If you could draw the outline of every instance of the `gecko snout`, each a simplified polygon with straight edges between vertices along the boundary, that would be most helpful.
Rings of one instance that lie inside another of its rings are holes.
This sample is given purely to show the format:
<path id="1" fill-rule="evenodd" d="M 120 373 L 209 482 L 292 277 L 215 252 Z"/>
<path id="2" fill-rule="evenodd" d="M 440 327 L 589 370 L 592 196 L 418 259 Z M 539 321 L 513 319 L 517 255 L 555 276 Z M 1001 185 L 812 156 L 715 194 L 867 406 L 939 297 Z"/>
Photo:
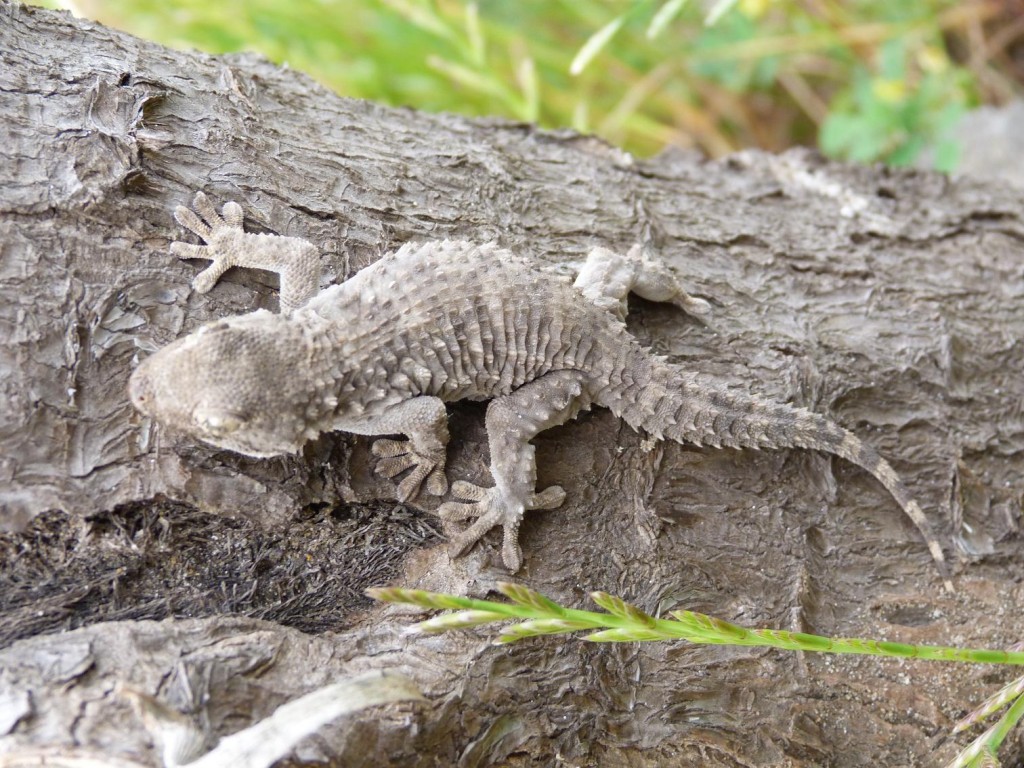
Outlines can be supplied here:
<path id="1" fill-rule="evenodd" d="M 128 389 L 130 399 L 134 407 L 142 413 L 148 414 L 152 403 L 154 393 L 151 379 L 146 374 L 141 366 L 133 372 L 129 380 Z"/>

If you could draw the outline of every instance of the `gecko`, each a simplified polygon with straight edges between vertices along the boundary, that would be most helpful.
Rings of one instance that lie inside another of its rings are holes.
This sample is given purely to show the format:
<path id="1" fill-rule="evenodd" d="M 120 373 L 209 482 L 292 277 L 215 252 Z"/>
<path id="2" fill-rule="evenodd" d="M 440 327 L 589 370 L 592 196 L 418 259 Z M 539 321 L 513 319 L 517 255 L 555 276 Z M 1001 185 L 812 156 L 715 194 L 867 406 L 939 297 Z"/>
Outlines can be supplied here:
<path id="1" fill-rule="evenodd" d="M 866 470 L 886 488 L 921 534 L 949 592 L 953 590 L 944 554 L 922 509 L 889 463 L 874 449 L 833 420 L 808 409 L 738 391 L 651 353 L 627 332 L 627 294 L 676 305 L 692 315 L 706 315 L 710 304 L 686 292 L 669 269 L 635 246 L 624 255 L 602 247 L 592 249 L 574 282 L 537 270 L 528 260 L 494 244 L 447 240 L 407 243 L 341 282 L 321 290 L 319 249 L 305 239 L 244 231 L 242 206 L 230 201 L 218 212 L 206 195 L 198 191 L 191 207 L 177 206 L 174 219 L 206 244 L 172 242 L 175 256 L 212 262 L 192 281 L 196 292 L 208 292 L 230 267 L 247 267 L 277 272 L 280 277 L 280 312 L 261 310 L 212 321 L 143 359 L 129 378 L 129 396 L 136 409 L 157 422 L 213 446 L 258 458 L 294 453 L 324 432 L 338 431 L 380 437 L 371 446 L 379 475 L 396 480 L 399 501 L 411 501 L 422 492 L 441 497 L 450 491 L 445 469 L 448 433 L 446 403 L 462 400 L 489 400 L 485 417 L 492 487 L 457 481 L 436 513 L 446 522 L 471 521 L 450 543 L 451 556 L 461 556 L 494 527 L 502 528 L 501 561 L 513 573 L 523 565 L 518 533 L 525 511 L 558 508 L 567 496 L 559 485 L 538 490 L 533 437 L 596 405 L 607 408 L 632 427 L 660 439 L 711 447 L 809 449 L 836 455 Z"/>

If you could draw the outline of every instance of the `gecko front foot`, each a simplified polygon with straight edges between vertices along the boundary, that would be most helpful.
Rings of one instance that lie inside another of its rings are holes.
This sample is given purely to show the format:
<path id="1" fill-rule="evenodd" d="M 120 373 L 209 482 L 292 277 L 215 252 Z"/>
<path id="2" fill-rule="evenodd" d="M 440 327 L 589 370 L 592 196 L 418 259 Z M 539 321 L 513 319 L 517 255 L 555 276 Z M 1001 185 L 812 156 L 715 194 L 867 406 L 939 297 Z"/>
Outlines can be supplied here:
<path id="1" fill-rule="evenodd" d="M 502 561 L 511 572 L 519 571 L 522 563 L 522 555 L 518 540 L 519 527 L 526 510 L 558 508 L 563 502 L 566 494 L 560 486 L 551 486 L 538 493 L 531 494 L 524 502 L 500 493 L 496 487 L 486 488 L 462 481 L 456 481 L 452 488 L 453 495 L 469 502 L 446 502 L 439 507 L 438 514 L 444 521 L 458 521 L 475 518 L 475 522 L 451 541 L 450 552 L 453 558 L 463 554 L 494 527 L 501 526 L 503 530 Z"/>
<path id="2" fill-rule="evenodd" d="M 443 495 L 448 490 L 448 483 L 445 474 L 445 452 L 443 446 L 439 451 L 419 452 L 413 450 L 409 440 L 378 439 L 371 447 L 372 453 L 380 459 L 377 464 L 376 472 L 387 478 L 393 478 L 411 468 L 411 472 L 398 484 L 397 495 L 400 501 L 405 502 L 415 498 L 423 485 L 429 494 L 437 496 Z"/>
<path id="3" fill-rule="evenodd" d="M 173 214 L 178 223 L 202 239 L 207 244 L 202 246 L 176 241 L 171 243 L 171 251 L 180 258 L 209 260 L 214 262 L 193 279 L 193 288 L 200 293 L 207 293 L 230 267 L 242 265 L 239 257 L 243 252 L 246 235 L 243 229 L 243 210 L 236 202 L 227 202 L 222 209 L 222 214 L 218 214 L 214 206 L 202 192 L 197 192 L 193 201 L 194 210 L 178 205 Z"/>
<path id="4" fill-rule="evenodd" d="M 192 209 L 179 205 L 174 212 L 175 219 L 184 227 L 203 240 L 207 245 L 196 245 L 178 241 L 171 243 L 171 251 L 180 258 L 211 260 L 211 264 L 193 279 L 193 288 L 199 293 L 207 293 L 228 269 L 235 267 L 247 267 L 271 271 L 280 274 L 280 304 L 282 313 L 289 314 L 304 304 L 319 291 L 320 264 L 317 249 L 304 239 L 276 235 L 246 233 L 243 228 L 243 209 L 235 202 L 227 202 L 219 213 L 203 192 L 196 192 Z"/>

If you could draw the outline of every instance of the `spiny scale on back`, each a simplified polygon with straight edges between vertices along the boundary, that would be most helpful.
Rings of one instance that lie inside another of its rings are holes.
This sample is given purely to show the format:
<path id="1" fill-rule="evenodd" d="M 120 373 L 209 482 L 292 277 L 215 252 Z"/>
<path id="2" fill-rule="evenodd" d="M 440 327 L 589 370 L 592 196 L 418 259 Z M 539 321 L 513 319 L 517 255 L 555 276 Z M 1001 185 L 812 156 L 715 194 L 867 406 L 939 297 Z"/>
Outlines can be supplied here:
<path id="1" fill-rule="evenodd" d="M 405 397 L 430 394 L 447 401 L 488 399 L 508 393 L 552 370 L 570 369 L 605 372 L 614 380 L 616 363 L 633 341 L 622 323 L 606 312 L 582 302 L 578 293 L 568 281 L 540 273 L 494 243 L 482 245 L 447 240 L 405 245 L 357 273 L 352 279 L 324 290 L 292 315 L 293 322 L 313 327 L 327 321 L 313 343 L 323 351 L 324 374 L 344 380 L 349 397 L 343 405 L 358 410 L 397 392 Z"/>
<path id="2" fill-rule="evenodd" d="M 757 448 L 800 447 L 830 452 L 865 468 L 886 487 L 923 535 L 950 591 L 943 553 L 923 513 L 890 465 L 849 431 L 811 411 L 722 388 L 722 384 L 651 355 L 627 333 L 623 320 L 629 291 L 655 301 L 671 301 L 693 314 L 706 314 L 707 304 L 686 294 L 666 268 L 648 259 L 637 246 L 625 256 L 595 247 L 574 284 L 532 269 L 528 262 L 495 245 L 450 241 L 407 244 L 341 283 L 317 293 L 320 266 L 314 246 L 301 239 L 244 233 L 241 208 L 229 202 L 220 216 L 200 192 L 191 211 L 179 206 L 175 218 L 208 243 L 205 247 L 176 242 L 171 249 L 183 258 L 204 258 L 214 262 L 193 282 L 197 290 L 208 290 L 230 266 L 253 266 L 281 273 L 282 315 L 260 311 L 211 323 L 144 360 L 130 381 L 131 398 L 139 409 L 163 423 L 217 446 L 259 457 L 294 451 L 322 432 L 340 429 L 367 435 L 406 434 L 409 440 L 379 439 L 373 446 L 382 475 L 404 476 L 397 489 L 402 500 L 413 498 L 422 489 L 439 495 L 449 488 L 444 473 L 447 428 L 444 403 L 464 399 L 491 399 L 486 418 L 494 487 L 455 483 L 451 490 L 458 501 L 442 504 L 438 512 L 446 521 L 475 520 L 452 541 L 455 555 L 465 551 L 494 526 L 504 529 L 503 560 L 514 571 L 522 564 L 517 532 L 525 510 L 559 507 L 566 494 L 556 486 L 537 492 L 532 437 L 594 405 L 606 406 L 632 426 L 658 437 L 702 445 Z"/>

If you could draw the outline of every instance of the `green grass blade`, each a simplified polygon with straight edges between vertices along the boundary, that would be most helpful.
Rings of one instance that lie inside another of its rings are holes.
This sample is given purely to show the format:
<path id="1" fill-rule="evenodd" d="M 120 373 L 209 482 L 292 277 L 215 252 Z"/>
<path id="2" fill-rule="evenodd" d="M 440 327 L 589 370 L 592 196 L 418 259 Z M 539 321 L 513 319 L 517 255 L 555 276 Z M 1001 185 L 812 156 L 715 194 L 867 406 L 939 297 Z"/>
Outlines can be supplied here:
<path id="1" fill-rule="evenodd" d="M 441 609 L 496 613 L 495 620 L 518 619 L 529 621 L 562 621 L 555 632 L 574 631 L 566 628 L 571 622 L 579 629 L 603 630 L 587 637 L 599 642 L 631 638 L 646 640 L 685 640 L 693 643 L 772 647 L 778 649 L 973 663 L 1024 665 L 1024 652 L 907 644 L 858 638 L 835 638 L 770 629 L 747 629 L 723 620 L 691 611 L 673 611 L 671 619 L 657 619 L 619 598 L 603 592 L 594 592 L 591 597 L 608 613 L 601 613 L 563 607 L 532 589 L 509 583 L 500 583 L 497 588 L 514 603 L 507 603 L 395 588 L 375 588 L 366 591 L 374 599 Z M 537 631 L 537 626 L 556 627 L 554 623 L 547 625 L 530 625 L 532 634 L 550 633 Z M 517 632 L 515 639 L 532 635 L 523 630 Z M 441 631 L 431 623 L 431 631 Z"/>
<path id="2" fill-rule="evenodd" d="M 561 619 L 539 619 L 520 623 L 503 629 L 502 633 L 495 644 L 508 644 L 522 639 L 544 635 L 569 633 L 592 628 L 592 623 L 581 621 L 572 621 Z"/>
<path id="3" fill-rule="evenodd" d="M 954 734 L 965 730 L 987 718 L 1004 707 L 1015 698 L 1024 694 L 1024 677 L 1016 679 L 1005 686 L 976 709 L 958 722 L 953 729 Z"/>
<path id="4" fill-rule="evenodd" d="M 567 614 L 566 609 L 536 591 L 521 585 L 505 582 L 499 582 L 496 586 L 498 591 L 517 604 L 535 609 L 539 614 L 556 617 L 561 617 Z"/>
<path id="5" fill-rule="evenodd" d="M 570 65 L 569 69 L 570 75 L 579 76 L 598 53 L 607 46 L 610 41 L 626 22 L 627 14 L 622 14 L 606 24 L 596 32 L 590 36 L 577 53 Z"/>
<path id="6" fill-rule="evenodd" d="M 537 122 L 540 118 L 541 108 L 540 85 L 536 67 L 533 59 L 525 55 L 516 66 L 516 76 L 523 98 L 525 112 L 524 119 L 530 122 Z"/>
<path id="7" fill-rule="evenodd" d="M 999 765 L 996 755 L 998 748 L 1005 739 L 1009 732 L 1024 716 L 1024 696 L 1017 699 L 1003 717 L 963 750 L 944 768 L 983 768 L 989 765 Z"/>
<path id="8" fill-rule="evenodd" d="M 410 23 L 438 37 L 452 41 L 457 41 L 458 35 L 448 24 L 445 19 L 427 4 L 413 0 L 378 0 L 406 19 Z"/>
<path id="9" fill-rule="evenodd" d="M 647 628 L 654 627 L 657 622 L 654 618 L 637 608 L 619 598 L 604 592 L 593 592 L 590 596 L 593 601 L 611 614 L 637 625 Z"/>
<path id="10" fill-rule="evenodd" d="M 508 616 L 504 614 L 491 611 L 467 610 L 441 615 L 418 623 L 412 627 L 412 631 L 429 634 L 438 634 L 450 631 L 465 629 L 493 622 L 507 620 Z"/>
<path id="11" fill-rule="evenodd" d="M 645 642 L 665 639 L 663 633 L 641 628 L 630 629 L 622 628 L 618 628 L 600 631 L 583 637 L 584 640 L 592 642 Z"/>
<path id="12" fill-rule="evenodd" d="M 704 23 L 706 27 L 711 27 L 716 25 L 718 21 L 736 5 L 737 0 L 717 0 L 707 13 Z"/>
<path id="13" fill-rule="evenodd" d="M 486 63 L 486 41 L 480 21 L 478 4 L 474 2 L 469 2 L 465 9 L 466 32 L 471 60 L 476 66 L 481 67 Z"/>
<path id="14" fill-rule="evenodd" d="M 646 642 L 660 640 L 683 640 L 698 644 L 774 647 L 789 650 L 961 662 L 1024 665 L 1024 652 L 917 645 L 857 638 L 835 638 L 771 629 L 749 629 L 700 613 L 682 610 L 671 612 L 672 619 L 656 619 L 635 606 L 605 592 L 593 592 L 591 597 L 606 613 L 564 608 L 536 591 L 517 584 L 501 583 L 496 588 L 513 603 L 501 602 L 397 588 L 373 588 L 366 593 L 378 600 L 456 611 L 421 622 L 411 628 L 415 631 L 436 633 L 514 619 L 518 622 L 503 629 L 495 644 L 506 644 L 533 637 L 593 630 L 582 639 L 592 642 Z M 988 716 L 1012 701 L 1011 706 L 993 726 L 968 746 L 945 768 L 983 768 L 998 764 L 995 757 L 1002 742 L 1024 716 L 1024 676 L 1010 683 L 957 725 L 954 734 Z"/>
<path id="15" fill-rule="evenodd" d="M 646 35 L 647 39 L 652 40 L 658 37 L 678 14 L 679 14 L 688 0 L 667 0 L 658 10 L 652 18 L 647 30 Z"/>

